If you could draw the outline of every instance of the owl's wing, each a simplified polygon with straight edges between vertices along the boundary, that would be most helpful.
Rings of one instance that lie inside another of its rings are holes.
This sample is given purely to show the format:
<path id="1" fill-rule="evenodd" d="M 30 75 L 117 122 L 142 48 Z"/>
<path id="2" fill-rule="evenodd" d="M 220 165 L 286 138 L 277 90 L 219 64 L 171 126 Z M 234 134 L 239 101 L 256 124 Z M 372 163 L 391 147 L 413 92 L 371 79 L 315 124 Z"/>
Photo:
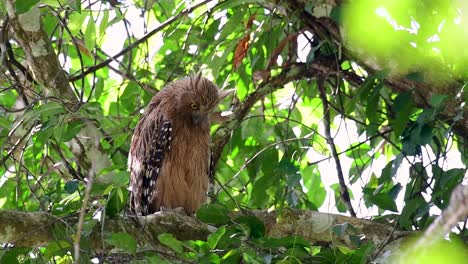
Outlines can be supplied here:
<path id="1" fill-rule="evenodd" d="M 145 215 L 149 214 L 149 207 L 153 199 L 154 191 L 156 187 L 156 182 L 160 172 L 162 165 L 163 160 L 168 151 L 170 151 L 170 145 L 172 138 L 172 127 L 170 122 L 164 121 L 161 126 L 152 133 L 154 133 L 151 141 L 148 147 L 149 147 L 148 156 L 143 160 L 144 169 L 142 177 L 142 206 L 143 214 Z"/>
<path id="2" fill-rule="evenodd" d="M 208 175 L 210 184 L 214 184 L 214 175 L 215 165 L 213 153 L 213 149 L 210 149 L 209 163 L 208 170 Z"/>
<path id="3" fill-rule="evenodd" d="M 156 187 L 156 182 L 159 175 L 165 154 L 170 150 L 171 137 L 172 131 L 171 123 L 160 118 L 154 118 L 157 120 L 150 120 L 152 119 L 145 115 L 135 129 L 130 148 L 128 166 L 131 173 L 131 185 L 130 208 L 134 213 L 144 215 L 149 214 L 149 206 L 151 203 L 153 194 Z"/>

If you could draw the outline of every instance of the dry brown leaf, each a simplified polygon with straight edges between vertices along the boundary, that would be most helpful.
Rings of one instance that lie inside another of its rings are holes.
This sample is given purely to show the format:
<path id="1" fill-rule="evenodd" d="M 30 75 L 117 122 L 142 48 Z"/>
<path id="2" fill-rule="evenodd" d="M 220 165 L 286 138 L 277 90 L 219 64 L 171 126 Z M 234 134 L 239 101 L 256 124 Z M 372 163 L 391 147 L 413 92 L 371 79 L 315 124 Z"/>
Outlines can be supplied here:
<path id="1" fill-rule="evenodd" d="M 92 54 L 91 53 L 87 48 L 82 40 L 78 39 L 75 43 L 78 49 L 81 53 L 86 55 L 90 57 L 92 57 Z"/>
<path id="2" fill-rule="evenodd" d="M 246 29 L 251 29 L 253 24 L 254 19 L 255 21 L 255 15 L 257 14 L 254 14 L 250 16 L 248 21 L 246 25 Z"/>
<path id="3" fill-rule="evenodd" d="M 250 35 L 248 32 L 239 42 L 236 47 L 234 54 L 233 61 L 233 66 L 234 70 L 237 70 L 241 63 L 244 57 L 246 56 L 249 45 Z"/>
<path id="4" fill-rule="evenodd" d="M 233 66 L 234 70 L 237 70 L 245 56 L 246 56 L 250 43 L 249 44 L 250 37 L 250 33 L 246 33 L 242 39 L 241 39 L 237 45 L 234 53 L 233 62 Z M 253 22 L 255 19 L 255 14 L 254 14 L 249 17 L 249 19 L 246 24 L 246 29 L 248 32 L 252 28 Z"/>

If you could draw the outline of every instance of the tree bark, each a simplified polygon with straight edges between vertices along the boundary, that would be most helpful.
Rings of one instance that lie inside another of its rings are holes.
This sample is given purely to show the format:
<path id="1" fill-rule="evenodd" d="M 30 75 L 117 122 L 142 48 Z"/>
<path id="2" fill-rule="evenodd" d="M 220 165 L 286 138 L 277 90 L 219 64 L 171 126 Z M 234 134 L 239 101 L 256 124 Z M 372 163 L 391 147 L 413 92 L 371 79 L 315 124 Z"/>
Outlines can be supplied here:
<path id="1" fill-rule="evenodd" d="M 246 212 L 256 217 L 264 223 L 267 237 L 279 238 L 289 236 L 301 236 L 312 244 L 318 244 L 327 245 L 331 243 L 344 245 L 353 248 L 358 246 L 350 239 L 350 235 L 363 236 L 362 242 L 371 241 L 377 246 L 400 237 L 410 234 L 410 232 L 396 230 L 391 226 L 376 222 L 334 214 L 323 213 L 312 211 L 303 211 L 290 209 L 269 212 L 265 210 L 261 210 Z M 217 229 L 196 219 L 174 212 L 169 211 L 141 217 L 122 217 L 115 219 L 108 219 L 103 223 L 97 223 L 87 239 L 95 250 L 105 252 L 112 248 L 108 245 L 101 247 L 106 244 L 102 239 L 104 235 L 121 232 L 130 234 L 138 241 L 144 241 L 138 238 L 146 237 L 153 241 L 158 241 L 157 236 L 164 233 L 170 233 L 180 240 L 204 240 Z M 77 216 L 59 217 L 39 212 L 22 212 L 3 209 L 0 213 L 0 243 L 9 243 L 19 247 L 37 247 L 44 246 L 58 238 L 57 234 L 67 233 L 77 222 Z M 332 230 L 344 224 L 351 226 L 340 236 Z M 231 217 L 235 219 L 240 213 L 233 213 Z"/>

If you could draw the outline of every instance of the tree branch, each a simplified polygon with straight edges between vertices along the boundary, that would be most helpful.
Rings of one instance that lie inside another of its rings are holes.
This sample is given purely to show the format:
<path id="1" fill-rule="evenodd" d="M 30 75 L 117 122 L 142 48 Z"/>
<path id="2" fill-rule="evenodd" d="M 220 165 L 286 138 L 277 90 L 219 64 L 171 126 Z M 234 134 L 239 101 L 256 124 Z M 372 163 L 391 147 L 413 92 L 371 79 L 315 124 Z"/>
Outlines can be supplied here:
<path id="1" fill-rule="evenodd" d="M 355 244 L 349 240 L 349 235 L 361 235 L 365 237 L 363 242 L 371 240 L 376 244 L 383 243 L 390 235 L 392 240 L 412 233 L 396 230 L 391 226 L 367 220 L 333 214 L 322 213 L 313 211 L 303 211 L 292 209 L 284 209 L 271 212 L 260 210 L 247 212 L 261 220 L 265 225 L 267 237 L 277 238 L 289 236 L 300 236 L 314 244 L 321 244 L 336 243 L 356 248 Z M 122 232 L 128 233 L 138 241 L 144 243 L 143 238 L 148 235 L 150 240 L 158 241 L 157 236 L 164 233 L 170 233 L 180 240 L 204 240 L 216 229 L 193 218 L 170 211 L 166 211 L 143 217 L 123 217 L 115 219 L 107 219 L 103 226 L 97 224 L 87 238 L 92 248 L 98 252 L 108 252 L 112 247 L 102 242 L 103 234 Z M 35 212 L 24 212 L 5 210 L 0 212 L 0 243 L 8 243 L 20 247 L 35 247 L 44 246 L 57 239 L 54 234 L 73 233 L 70 228 L 76 224 L 78 220 L 76 216 L 72 216 L 60 218 L 45 213 Z M 351 225 L 357 230 L 355 234 L 348 232 L 340 237 L 333 232 L 332 227 L 346 223 Z M 232 219 L 239 216 L 240 212 L 236 212 L 231 215 Z M 74 243 L 70 241 L 70 249 Z"/>
<path id="2" fill-rule="evenodd" d="M 36 82 L 42 85 L 51 93 L 61 98 L 73 106 L 77 103 L 77 98 L 70 87 L 66 73 L 60 66 L 60 64 L 49 39 L 42 27 L 40 9 L 36 6 L 29 11 L 23 14 L 18 14 L 14 13 L 15 9 L 15 3 L 11 0 L 6 1 L 8 16 L 10 21 L 9 25 L 12 29 L 12 33 L 15 39 L 25 52 L 27 62 Z"/>

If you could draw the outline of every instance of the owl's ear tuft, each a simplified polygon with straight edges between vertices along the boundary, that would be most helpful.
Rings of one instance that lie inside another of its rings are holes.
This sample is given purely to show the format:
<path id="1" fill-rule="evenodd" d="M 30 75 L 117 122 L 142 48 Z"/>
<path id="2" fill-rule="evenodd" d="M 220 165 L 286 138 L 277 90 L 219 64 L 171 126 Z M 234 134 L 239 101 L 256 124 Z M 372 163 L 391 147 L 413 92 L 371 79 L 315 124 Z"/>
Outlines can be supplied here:
<path id="1" fill-rule="evenodd" d="M 218 100 L 221 101 L 227 97 L 228 96 L 232 94 L 237 90 L 235 89 L 229 89 L 225 90 L 219 90 L 218 93 Z"/>

